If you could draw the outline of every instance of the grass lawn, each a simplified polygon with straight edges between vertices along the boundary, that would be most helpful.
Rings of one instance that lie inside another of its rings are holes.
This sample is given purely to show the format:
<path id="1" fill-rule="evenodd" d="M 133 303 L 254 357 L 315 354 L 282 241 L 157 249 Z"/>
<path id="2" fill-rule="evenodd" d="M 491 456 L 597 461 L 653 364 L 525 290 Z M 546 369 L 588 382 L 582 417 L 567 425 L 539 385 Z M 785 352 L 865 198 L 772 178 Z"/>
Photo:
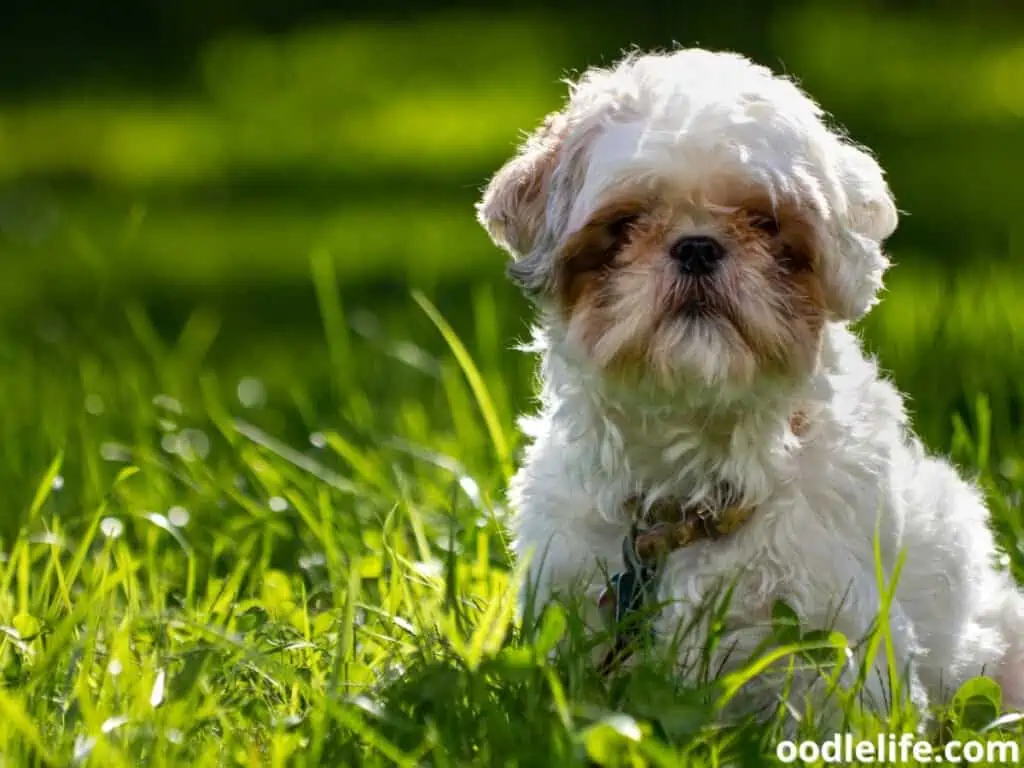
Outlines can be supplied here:
<path id="1" fill-rule="evenodd" d="M 471 219 L 477 188 L 524 128 L 557 103 L 561 68 L 580 58 L 557 43 L 582 34 L 555 19 L 456 18 L 213 41 L 196 65 L 196 88 L 175 94 L 92 93 L 0 104 L 0 768 L 28 765 L 162 766 L 367 765 L 764 765 L 779 737 L 779 723 L 722 722 L 719 707 L 753 669 L 684 688 L 652 657 L 632 672 L 603 681 L 580 660 L 582 639 L 571 614 L 551 611 L 537 627 L 519 627 L 514 614 L 518 572 L 507 551 L 503 490 L 520 448 L 514 417 L 530 406 L 532 361 L 511 349 L 527 328 L 527 305 L 501 277 L 501 257 Z M 942 268 L 928 260 L 925 239 L 896 239 L 889 293 L 862 329 L 868 344 L 908 395 L 915 424 L 933 449 L 948 452 L 985 487 L 1007 565 L 1024 578 L 1023 271 L 1009 262 L 1020 242 L 1016 198 L 993 192 L 1021 160 L 1017 136 L 999 122 L 1021 107 L 1009 68 L 1020 49 L 989 35 L 934 50 L 927 19 L 878 30 L 869 15 L 823 18 L 809 7 L 777 25 L 793 61 L 842 108 L 891 141 L 884 160 L 906 207 L 941 221 L 976 220 L 972 235 L 1009 232 L 1009 244 L 948 245 Z M 998 691 L 980 681 L 961 693 L 933 738 L 1022 738 L 1020 722 L 996 719 Z M 983 81 L 962 115 L 937 94 L 915 101 L 924 61 L 961 90 Z M 855 732 L 864 738 L 914 725 L 902 709 L 882 723 L 848 703 Z M 893 69 L 863 58 L 863 38 L 916 45 Z M 964 168 L 937 172 L 935 137 L 949 134 Z M 548 659 L 561 640 L 577 651 Z M 812 718 L 805 734 L 826 739 Z"/>
<path id="2" fill-rule="evenodd" d="M 516 568 L 507 555 L 502 490 L 518 446 L 512 413 L 526 404 L 529 362 L 507 349 L 523 321 L 508 319 L 488 282 L 469 292 L 464 344 L 430 319 L 433 305 L 407 296 L 393 320 L 341 305 L 324 261 L 314 269 L 325 333 L 300 349 L 266 342 L 264 363 L 249 360 L 247 376 L 204 360 L 216 330 L 209 318 L 196 314 L 173 342 L 164 341 L 140 310 L 128 309 L 126 341 L 102 340 L 89 352 L 55 341 L 48 355 L 5 344 L 15 375 L 0 379 L 0 400 L 9 414 L 3 435 L 7 509 L 0 567 L 0 748 L 6 765 L 56 764 L 129 765 L 581 764 L 586 757 L 602 765 L 718 765 L 729 754 L 755 765 L 779 734 L 757 724 L 718 725 L 716 706 L 738 679 L 711 679 L 699 688 L 681 688 L 655 661 L 605 682 L 570 654 L 549 663 L 548 652 L 563 635 L 578 644 L 571 615 L 552 612 L 540 627 L 518 628 L 513 617 Z M 1024 483 L 1006 426 L 991 423 L 1008 401 L 983 400 L 981 389 L 961 393 L 971 405 L 963 414 L 927 412 L 932 423 L 951 423 L 955 453 L 990 491 L 997 530 L 1018 573 L 1024 568 L 1019 492 Z M 928 285 L 915 279 L 878 319 L 871 338 L 895 359 L 924 344 L 913 329 L 930 318 Z M 991 689 L 980 685 L 950 712 L 950 736 L 974 734 L 996 716 Z M 998 315 L 972 314 L 972 295 L 964 293 L 945 332 L 944 348 L 971 347 L 971 335 L 1002 326 Z M 856 732 L 866 735 L 909 727 L 906 713 L 897 712 L 889 724 L 861 716 Z M 990 361 L 989 375 L 1006 367 L 1006 359 Z M 917 407 L 930 408 L 927 388 Z"/>

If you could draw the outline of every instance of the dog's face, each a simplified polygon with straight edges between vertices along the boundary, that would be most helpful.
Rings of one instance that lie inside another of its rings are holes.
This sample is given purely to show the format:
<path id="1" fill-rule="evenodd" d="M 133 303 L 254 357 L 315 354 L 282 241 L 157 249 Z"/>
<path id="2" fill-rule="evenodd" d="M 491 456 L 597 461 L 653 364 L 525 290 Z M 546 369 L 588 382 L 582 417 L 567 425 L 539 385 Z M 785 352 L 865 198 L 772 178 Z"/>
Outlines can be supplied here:
<path id="1" fill-rule="evenodd" d="M 827 315 L 823 288 L 815 270 L 813 232 L 797 211 L 783 208 L 739 181 L 701 197 L 668 185 L 613 198 L 596 210 L 566 242 L 554 264 L 556 292 L 552 298 L 570 342 L 601 369 L 626 375 L 637 374 L 669 382 L 696 377 L 709 383 L 747 384 L 758 374 L 785 374 L 808 371 L 816 358 L 820 333 Z"/>
<path id="2" fill-rule="evenodd" d="M 824 127 L 818 107 L 792 84 L 737 56 L 692 50 L 628 59 L 613 70 L 593 70 L 574 86 L 567 108 L 550 117 L 491 182 L 479 207 L 482 224 L 515 258 L 509 272 L 541 306 L 552 329 L 600 371 L 677 386 L 683 383 L 746 388 L 763 377 L 798 379 L 814 369 L 823 326 L 829 319 L 856 320 L 873 304 L 887 263 L 879 245 L 896 225 L 896 211 L 876 161 Z"/>

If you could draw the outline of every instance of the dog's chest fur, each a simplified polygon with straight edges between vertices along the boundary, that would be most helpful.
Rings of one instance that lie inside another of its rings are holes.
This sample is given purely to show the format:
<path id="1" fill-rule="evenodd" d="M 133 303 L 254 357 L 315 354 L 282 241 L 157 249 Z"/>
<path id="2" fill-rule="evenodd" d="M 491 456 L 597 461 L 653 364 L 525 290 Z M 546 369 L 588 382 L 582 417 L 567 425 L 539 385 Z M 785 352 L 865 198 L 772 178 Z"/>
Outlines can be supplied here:
<path id="1" fill-rule="evenodd" d="M 546 494 L 558 482 L 562 518 L 548 522 L 593 543 L 595 554 L 611 572 L 619 567 L 621 544 L 631 521 L 627 498 L 703 506 L 713 511 L 733 502 L 756 508 L 750 520 L 735 534 L 715 542 L 702 542 L 672 554 L 665 566 L 667 590 L 679 589 L 692 600 L 717 580 L 748 572 L 752 587 L 736 593 L 748 612 L 762 613 L 781 592 L 813 614 L 812 606 L 853 578 L 851 571 L 869 568 L 876 517 L 862 514 L 865 507 L 892 506 L 885 448 L 904 422 L 901 402 L 891 385 L 878 379 L 874 366 L 860 355 L 856 340 L 844 328 L 836 327 L 824 348 L 821 372 L 796 391 L 768 390 L 733 401 L 726 399 L 695 404 L 686 394 L 656 399 L 647 394 L 608 393 L 557 358 L 545 361 L 544 412 L 534 425 L 541 429 L 513 489 L 515 495 Z M 881 515 L 882 552 L 889 567 L 900 538 L 897 510 L 888 509 Z M 806 422 L 796 435 L 792 417 L 797 411 Z M 857 425 L 870 410 L 872 428 Z M 529 537 L 534 526 L 527 520 L 519 526 Z M 813 581 L 805 577 L 807 567 L 816 571 Z M 848 551 L 837 558 L 837 547 Z"/>

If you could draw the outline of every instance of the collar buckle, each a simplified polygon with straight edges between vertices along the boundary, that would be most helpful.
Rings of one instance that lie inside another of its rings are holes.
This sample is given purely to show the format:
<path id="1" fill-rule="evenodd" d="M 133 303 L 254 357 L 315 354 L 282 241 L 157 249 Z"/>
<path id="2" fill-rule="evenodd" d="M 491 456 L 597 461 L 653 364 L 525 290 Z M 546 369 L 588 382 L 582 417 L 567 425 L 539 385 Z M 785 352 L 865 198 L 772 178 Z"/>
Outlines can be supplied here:
<path id="1" fill-rule="evenodd" d="M 612 575 L 607 586 L 598 598 L 598 604 L 605 616 L 613 637 L 612 645 L 601 663 L 602 674 L 607 674 L 612 668 L 632 655 L 634 644 L 646 634 L 653 640 L 653 627 L 648 626 L 644 612 L 645 606 L 653 602 L 656 573 L 652 563 L 642 555 L 638 547 L 639 527 L 634 521 L 622 543 L 624 570 Z"/>

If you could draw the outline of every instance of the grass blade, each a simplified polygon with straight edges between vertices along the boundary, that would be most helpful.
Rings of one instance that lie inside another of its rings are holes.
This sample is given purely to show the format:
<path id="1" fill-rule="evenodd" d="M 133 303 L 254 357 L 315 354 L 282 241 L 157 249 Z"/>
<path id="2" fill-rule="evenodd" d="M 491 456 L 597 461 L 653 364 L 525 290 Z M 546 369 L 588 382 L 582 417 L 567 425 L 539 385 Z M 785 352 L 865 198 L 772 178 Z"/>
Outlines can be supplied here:
<path id="1" fill-rule="evenodd" d="M 456 360 L 468 382 L 484 421 L 503 472 L 506 478 L 511 476 L 510 451 L 493 402 L 479 371 L 471 356 L 455 332 L 430 300 L 422 292 L 417 291 L 412 294 L 414 299 L 441 334 Z"/>

